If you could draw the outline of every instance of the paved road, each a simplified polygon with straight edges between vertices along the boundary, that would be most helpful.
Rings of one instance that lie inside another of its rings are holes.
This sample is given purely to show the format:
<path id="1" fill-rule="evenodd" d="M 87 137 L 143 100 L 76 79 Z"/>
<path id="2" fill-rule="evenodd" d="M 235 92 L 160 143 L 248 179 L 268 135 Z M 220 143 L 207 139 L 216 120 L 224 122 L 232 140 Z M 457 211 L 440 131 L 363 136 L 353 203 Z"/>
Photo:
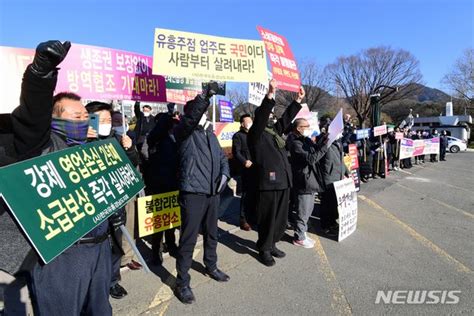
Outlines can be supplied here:
<path id="1" fill-rule="evenodd" d="M 166 258 L 163 267 L 152 267 L 153 273 L 149 274 L 139 271 L 124 271 L 122 284 L 130 293 L 125 299 L 112 301 L 115 315 L 333 315 L 418 314 L 434 315 L 457 314 L 473 314 L 474 254 L 474 152 L 465 152 L 448 156 L 448 162 L 430 163 L 401 172 L 393 172 L 386 180 L 373 180 L 363 186 L 359 196 L 359 216 L 357 231 L 341 243 L 320 235 L 317 208 L 310 222 L 310 233 L 316 241 L 315 249 L 297 248 L 290 243 L 291 230 L 279 247 L 288 253 L 286 258 L 278 260 L 276 266 L 269 268 L 262 265 L 256 260 L 255 242 L 258 234 L 238 230 L 234 224 L 236 210 L 238 201 L 230 203 L 225 221 L 221 222 L 222 233 L 218 250 L 220 267 L 231 275 L 231 280 L 225 284 L 217 283 L 203 275 L 201 246 L 196 249 L 192 274 L 192 284 L 197 302 L 189 306 L 181 304 L 171 293 L 176 274 L 174 258 Z M 374 304 L 378 290 L 460 290 L 459 303 L 455 305 L 441 304 Z"/>

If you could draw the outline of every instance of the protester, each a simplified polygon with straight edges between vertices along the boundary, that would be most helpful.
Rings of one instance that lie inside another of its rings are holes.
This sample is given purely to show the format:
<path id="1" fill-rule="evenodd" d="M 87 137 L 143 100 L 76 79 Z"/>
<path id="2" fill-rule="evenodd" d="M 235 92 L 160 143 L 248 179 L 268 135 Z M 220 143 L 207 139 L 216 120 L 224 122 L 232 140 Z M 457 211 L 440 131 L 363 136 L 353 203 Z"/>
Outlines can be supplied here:
<path id="1" fill-rule="evenodd" d="M 438 154 L 430 154 L 430 162 L 435 163 L 433 162 L 438 162 Z M 432 131 L 432 135 L 428 138 L 440 137 L 439 136 L 437 129 L 433 129 Z"/>
<path id="2" fill-rule="evenodd" d="M 344 153 L 348 154 L 349 150 L 349 144 L 351 144 L 351 136 L 354 132 L 354 127 L 351 121 L 351 115 L 349 114 L 345 114 L 344 117 L 344 128 L 343 132 L 342 141 L 344 152 Z"/>
<path id="3" fill-rule="evenodd" d="M 255 218 L 256 192 L 256 182 L 255 171 L 247 142 L 247 135 L 253 123 L 252 117 L 248 114 L 245 114 L 240 117 L 240 122 L 241 126 L 239 131 L 235 133 L 232 139 L 232 154 L 238 165 L 238 172 L 241 177 L 241 184 L 242 192 L 240 204 L 240 228 L 245 231 L 252 230 L 248 222 L 248 217 Z"/>
<path id="4" fill-rule="evenodd" d="M 327 141 L 326 137 L 321 137 L 316 145 L 310 138 L 312 132 L 309 124 L 307 120 L 303 118 L 299 118 L 294 121 L 294 127 L 293 134 L 297 136 L 291 140 L 286 147 L 290 149 L 291 159 L 291 164 L 293 176 L 293 188 L 297 197 L 297 208 L 295 224 L 293 245 L 300 246 L 306 248 L 313 248 L 315 241 L 310 238 L 306 235 L 308 221 L 314 209 L 315 192 L 321 192 L 321 184 L 318 182 L 322 179 L 319 166 L 317 165 L 321 157 L 325 155 L 328 149 L 324 142 Z"/>
<path id="5" fill-rule="evenodd" d="M 53 98 L 57 77 L 57 66 L 65 57 L 70 47 L 70 42 L 48 41 L 38 45 L 33 63 L 27 67 L 23 79 L 21 104 L 12 114 L 14 134 L 19 135 L 15 142 L 18 155 L 24 158 L 45 154 L 85 143 L 87 139 L 88 129 L 88 113 L 77 95 L 70 93 L 62 93 Z M 89 315 L 112 315 L 112 310 L 109 300 L 109 290 L 111 278 L 111 251 L 108 237 L 109 222 L 105 221 L 45 266 L 36 258 L 31 271 L 31 294 L 33 301 L 35 315 L 78 315 L 82 313 Z M 31 137 L 36 145 L 25 146 L 27 137 Z M 38 99 L 51 102 L 39 102 Z"/>
<path id="6" fill-rule="evenodd" d="M 125 134 L 119 135 L 115 135 L 115 131 L 112 127 L 112 106 L 106 103 L 94 101 L 87 104 L 86 109 L 89 114 L 97 114 L 99 119 L 99 129 L 97 134 L 97 138 L 89 138 L 89 141 L 109 139 L 110 138 L 116 138 L 125 150 L 128 157 L 134 166 L 138 166 L 138 153 L 136 149 L 132 144 L 132 139 Z M 112 224 L 110 230 L 112 249 L 112 275 L 110 289 L 110 296 L 118 300 L 124 297 L 129 293 L 118 283 L 121 280 L 120 271 L 122 256 L 124 252 L 122 248 L 122 232 L 118 229 L 120 225 L 125 223 L 127 220 L 125 206 L 110 218 Z M 134 199 L 127 203 L 133 211 L 134 205 Z"/>
<path id="7" fill-rule="evenodd" d="M 120 267 L 127 267 L 131 270 L 138 270 L 142 268 L 142 265 L 138 262 L 131 246 L 125 236 L 122 235 L 120 242 L 123 251 L 123 255 L 121 258 Z M 137 152 L 135 144 L 134 145 L 132 134 L 129 130 L 129 126 L 125 119 L 125 123 L 124 125 L 122 112 L 114 111 L 112 114 L 112 129 L 115 136 L 119 141 L 122 136 L 125 135 L 132 141 L 132 147 L 135 152 Z M 126 228 L 135 241 L 136 229 L 136 196 L 125 205 L 126 221 Z M 138 152 L 137 156 L 133 158 L 134 164 L 135 165 L 139 163 Z M 118 233 L 118 237 L 122 234 Z"/>
<path id="8" fill-rule="evenodd" d="M 344 177 L 349 177 L 349 172 L 343 161 L 344 154 L 340 137 L 329 146 L 329 148 L 326 153 L 321 159 L 319 165 L 321 169 L 323 183 L 324 185 L 321 197 L 321 213 L 320 215 L 322 231 L 329 236 L 338 236 L 339 226 L 336 221 L 338 217 L 338 206 L 336 194 L 334 186 L 334 182 L 344 179 Z"/>
<path id="9" fill-rule="evenodd" d="M 156 117 L 156 124 L 153 130 L 149 134 L 147 140 L 149 148 L 149 169 L 150 175 L 149 180 L 146 184 L 146 191 L 147 195 L 165 193 L 179 190 L 178 179 L 178 146 L 173 132 L 174 128 L 179 122 L 173 112 L 169 111 L 168 113 L 159 113 Z M 156 233 L 152 236 L 152 259 L 155 264 L 162 264 L 163 260 L 163 252 L 168 252 L 175 257 L 177 250 L 175 235 L 175 229 L 168 229 L 168 230 Z M 163 243 L 163 234 L 165 238 L 165 243 Z"/>
<path id="10" fill-rule="evenodd" d="M 184 110 L 185 114 L 173 132 L 178 145 L 179 173 L 178 184 L 180 189 L 181 223 L 181 229 L 176 266 L 177 270 L 177 276 L 175 294 L 180 301 L 187 304 L 193 303 L 195 298 L 190 286 L 190 277 L 189 272 L 192 262 L 192 257 L 198 234 L 201 229 L 204 236 L 204 263 L 206 267 L 206 273 L 212 278 L 221 282 L 229 281 L 229 276 L 217 268 L 217 247 L 218 231 L 217 227 L 219 203 L 219 195 L 224 189 L 230 176 L 228 162 L 207 119 L 206 112 L 210 104 L 209 99 L 217 93 L 218 87 L 217 82 L 210 82 L 203 95 L 199 95 L 193 100 L 187 103 Z"/>
<path id="11" fill-rule="evenodd" d="M 273 257 L 282 258 L 286 254 L 277 248 L 276 244 L 284 234 L 288 215 L 289 190 L 292 185 L 292 174 L 288 159 L 288 154 L 285 148 L 285 141 L 282 137 L 283 132 L 289 128 L 293 119 L 301 109 L 301 103 L 305 95 L 304 89 L 301 87 L 296 100 L 287 107 L 281 118 L 277 120 L 272 113 L 275 103 L 274 97 L 276 90 L 276 80 L 271 80 L 268 92 L 261 105 L 255 112 L 254 122 L 249 131 L 248 140 L 250 150 L 256 170 L 258 185 L 257 200 L 258 236 L 257 247 L 259 251 L 259 258 L 264 265 L 271 266 L 275 264 Z"/>
<path id="12" fill-rule="evenodd" d="M 448 146 L 448 141 L 447 134 L 446 130 L 443 130 L 441 135 L 440 138 L 440 161 L 446 161 L 445 156 L 446 158 L 446 149 Z"/>

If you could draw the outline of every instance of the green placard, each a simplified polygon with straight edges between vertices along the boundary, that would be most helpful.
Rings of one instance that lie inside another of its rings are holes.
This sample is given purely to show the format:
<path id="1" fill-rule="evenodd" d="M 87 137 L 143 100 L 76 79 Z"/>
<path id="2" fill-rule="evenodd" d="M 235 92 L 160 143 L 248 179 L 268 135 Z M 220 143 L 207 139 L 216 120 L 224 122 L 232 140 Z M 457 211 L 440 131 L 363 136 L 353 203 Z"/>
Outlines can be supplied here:
<path id="1" fill-rule="evenodd" d="M 35 249 L 44 262 L 48 263 L 86 234 L 103 222 L 118 209 L 122 207 L 144 187 L 141 177 L 115 138 L 70 148 L 0 168 L 0 194 Z"/>
<path id="2" fill-rule="evenodd" d="M 166 84 L 166 88 L 169 89 L 182 90 L 186 90 L 201 91 L 202 89 L 202 81 L 196 79 L 188 78 L 181 78 L 175 77 L 165 76 Z"/>

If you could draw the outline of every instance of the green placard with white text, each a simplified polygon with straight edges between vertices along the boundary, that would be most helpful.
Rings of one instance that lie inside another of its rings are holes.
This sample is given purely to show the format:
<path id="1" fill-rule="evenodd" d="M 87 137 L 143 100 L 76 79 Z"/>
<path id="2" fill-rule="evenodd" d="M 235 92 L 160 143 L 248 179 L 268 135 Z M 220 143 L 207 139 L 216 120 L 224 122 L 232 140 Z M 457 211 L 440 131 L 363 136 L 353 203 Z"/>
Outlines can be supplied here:
<path id="1" fill-rule="evenodd" d="M 118 209 L 122 207 L 144 187 L 141 177 L 115 138 L 70 148 L 0 168 L 0 193 L 14 217 L 43 261 L 48 263 L 78 240 L 103 222 Z"/>

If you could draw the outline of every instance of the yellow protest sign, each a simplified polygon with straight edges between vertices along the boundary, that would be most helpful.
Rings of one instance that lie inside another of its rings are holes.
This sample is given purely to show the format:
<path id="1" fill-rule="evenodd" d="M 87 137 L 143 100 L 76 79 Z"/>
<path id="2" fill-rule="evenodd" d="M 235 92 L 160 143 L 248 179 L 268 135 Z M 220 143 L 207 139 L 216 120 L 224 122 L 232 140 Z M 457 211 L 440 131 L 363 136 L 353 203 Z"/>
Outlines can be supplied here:
<path id="1" fill-rule="evenodd" d="M 162 231 L 176 227 L 181 226 L 181 220 L 180 207 L 178 202 L 179 190 L 170 192 L 138 198 L 138 218 L 139 238 L 144 237 Z"/>
<path id="2" fill-rule="evenodd" d="M 209 80 L 251 82 L 267 82 L 267 63 L 264 42 L 256 40 L 246 40 L 212 36 L 202 34 L 155 28 L 153 60 L 153 74 Z"/>

